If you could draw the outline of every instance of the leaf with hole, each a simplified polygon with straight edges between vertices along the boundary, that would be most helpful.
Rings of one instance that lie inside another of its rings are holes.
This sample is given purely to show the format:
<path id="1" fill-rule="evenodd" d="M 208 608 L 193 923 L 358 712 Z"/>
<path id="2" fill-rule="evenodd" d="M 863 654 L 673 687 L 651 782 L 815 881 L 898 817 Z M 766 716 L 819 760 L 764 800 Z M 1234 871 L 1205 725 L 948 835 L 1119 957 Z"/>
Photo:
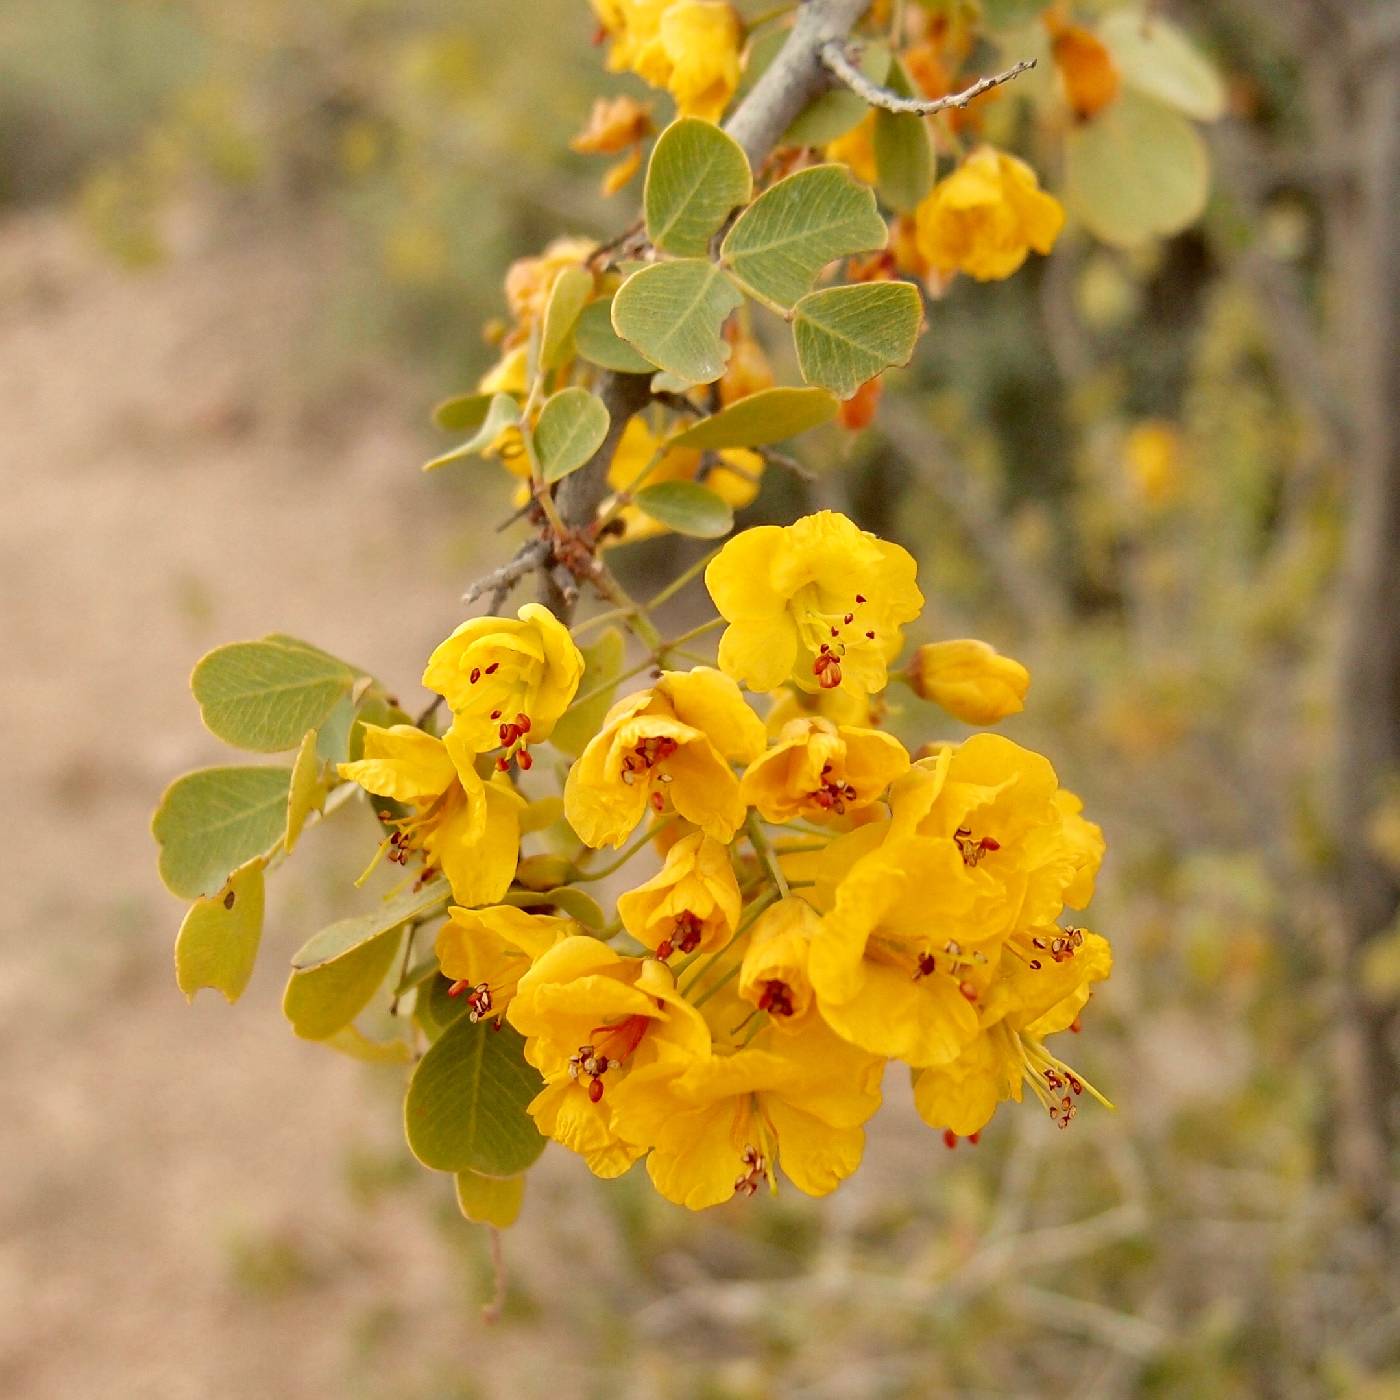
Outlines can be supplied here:
<path id="1" fill-rule="evenodd" d="M 1204 209 L 1209 190 L 1209 158 L 1203 140 L 1190 121 L 1161 102 L 1129 90 L 1096 117 L 1065 132 L 1065 203 L 1095 236 L 1112 245 L 1129 247 L 1178 232 L 1196 219 Z"/>
<path id="2" fill-rule="evenodd" d="M 546 370 L 557 368 L 571 356 L 573 349 L 572 335 L 579 316 L 592 294 L 594 285 L 593 275 L 580 265 L 564 267 L 555 278 L 545 309 L 540 338 L 539 358 L 541 367 Z"/>
<path id="3" fill-rule="evenodd" d="M 246 988 L 253 971 L 261 935 L 265 904 L 264 861 L 259 856 L 234 872 L 224 888 L 211 897 L 198 900 L 188 911 L 179 931 L 175 946 L 176 981 L 180 989 L 191 1002 L 199 989 L 207 987 L 219 990 L 231 1004 Z"/>
<path id="4" fill-rule="evenodd" d="M 743 149 L 718 126 L 698 118 L 684 116 L 666 128 L 655 143 L 648 166 L 644 194 L 644 204 L 647 233 L 654 245 L 674 255 L 703 257 L 714 234 L 719 230 L 732 209 L 748 201 L 752 192 L 752 176 Z"/>
<path id="5" fill-rule="evenodd" d="M 604 301 L 595 301 L 585 308 L 575 328 L 574 336 L 576 353 L 591 363 L 618 373 L 653 373 L 657 368 L 617 334 L 613 327 L 611 317 L 611 299 Z"/>
<path id="6" fill-rule="evenodd" d="M 662 482 L 642 489 L 635 497 L 635 505 L 646 515 L 680 534 L 698 538 L 718 538 L 728 533 L 734 527 L 732 507 L 713 491 L 695 482 L 679 480 Z"/>
<path id="7" fill-rule="evenodd" d="M 610 420 L 608 410 L 597 396 L 577 386 L 564 389 L 552 395 L 544 404 L 533 432 L 535 448 L 544 480 L 549 483 L 562 479 L 586 464 L 606 439 Z"/>
<path id="8" fill-rule="evenodd" d="M 804 379 L 827 388 L 843 399 L 852 396 L 861 385 L 888 367 L 908 364 L 918 337 L 922 313 L 919 291 L 907 282 L 892 281 L 842 286 L 815 292 L 802 299 L 796 307 L 793 328 L 799 367 Z"/>
<path id="9" fill-rule="evenodd" d="M 222 646 L 205 655 L 196 665 L 189 681 L 206 727 L 225 743 L 257 752 L 279 752 L 299 745 L 308 729 L 317 728 L 355 684 L 355 672 L 345 663 L 316 650 L 265 639 Z"/>
<path id="10" fill-rule="evenodd" d="M 518 425 L 520 420 L 520 407 L 510 394 L 499 393 L 494 395 L 477 431 L 466 443 L 425 463 L 421 470 L 428 472 L 489 449 L 508 428 Z"/>
<path id="11" fill-rule="evenodd" d="M 774 387 L 751 394 L 694 423 L 671 438 L 670 446 L 715 450 L 738 447 L 757 447 L 782 441 L 831 420 L 838 412 L 839 402 L 826 390 L 819 388 Z"/>
<path id="12" fill-rule="evenodd" d="M 473 1171 L 486 1175 L 504 1177 L 520 1174 L 538 1158 L 545 1144 L 526 1108 L 542 1087 L 540 1076 L 523 1058 L 524 1039 L 508 1024 L 474 1023 L 464 1014 L 447 1027 L 422 1057 L 410 1083 L 404 1107 L 406 1135 L 411 1151 L 426 1167 L 449 1172 Z"/>
<path id="13" fill-rule="evenodd" d="M 877 209 L 874 192 L 854 179 L 845 166 L 827 164 L 800 171 L 774 184 L 744 211 L 726 235 L 720 254 L 723 262 L 743 285 L 784 307 L 789 307 L 811 288 L 819 272 L 833 260 L 851 254 L 884 248 L 889 232 Z"/>
<path id="14" fill-rule="evenodd" d="M 626 280 L 612 302 L 612 320 L 615 331 L 655 365 L 689 383 L 708 383 L 721 377 L 730 351 L 722 336 L 725 319 L 743 300 L 728 276 L 704 259 L 683 259 L 650 265 Z"/>
<path id="15" fill-rule="evenodd" d="M 167 788 L 152 821 L 152 831 L 160 847 L 159 869 L 162 880 L 173 893 L 189 900 L 210 896 L 222 890 L 231 873 L 255 857 L 268 856 L 285 838 L 290 772 L 286 766 L 239 766 L 202 769 L 182 776 Z"/>

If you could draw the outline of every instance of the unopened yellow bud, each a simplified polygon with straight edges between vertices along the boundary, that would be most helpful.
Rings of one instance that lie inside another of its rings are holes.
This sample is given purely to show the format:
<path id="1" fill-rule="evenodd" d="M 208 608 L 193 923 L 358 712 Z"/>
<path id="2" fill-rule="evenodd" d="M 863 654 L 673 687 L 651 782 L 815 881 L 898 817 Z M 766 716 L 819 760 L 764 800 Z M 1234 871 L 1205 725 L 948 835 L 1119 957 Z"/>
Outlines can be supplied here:
<path id="1" fill-rule="evenodd" d="M 975 725 L 990 725 L 1022 710 L 1030 681 L 1028 670 L 1018 662 L 1001 654 L 984 642 L 970 638 L 926 644 L 917 649 L 907 673 L 912 688 L 921 698 L 935 702 L 959 720 Z"/>

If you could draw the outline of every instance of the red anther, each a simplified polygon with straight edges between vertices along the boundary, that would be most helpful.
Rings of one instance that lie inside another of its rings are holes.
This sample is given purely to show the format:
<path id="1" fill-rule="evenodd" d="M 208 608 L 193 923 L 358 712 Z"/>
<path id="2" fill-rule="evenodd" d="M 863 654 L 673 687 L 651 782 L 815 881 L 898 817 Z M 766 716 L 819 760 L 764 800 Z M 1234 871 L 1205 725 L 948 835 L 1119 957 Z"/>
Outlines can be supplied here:
<path id="1" fill-rule="evenodd" d="M 1000 843 L 996 839 L 989 837 L 985 837 L 980 840 L 979 844 L 982 850 L 989 852 L 993 852 L 1000 849 Z"/>
<path id="2" fill-rule="evenodd" d="M 927 952 L 923 952 L 918 955 L 916 971 L 914 975 L 914 981 L 924 976 L 932 975 L 936 969 L 936 961 L 933 955 Z"/>
<path id="3" fill-rule="evenodd" d="M 604 1086 L 601 1078 L 591 1080 L 588 1090 L 588 1096 L 591 1102 L 595 1104 L 600 1102 L 604 1094 Z"/>
<path id="4" fill-rule="evenodd" d="M 493 662 L 486 667 L 484 673 L 487 675 L 493 675 L 499 668 L 499 662 Z"/>
<path id="5" fill-rule="evenodd" d="M 495 765 L 497 770 L 503 773 L 509 771 L 509 759 L 503 755 L 497 758 Z"/>
<path id="6" fill-rule="evenodd" d="M 766 982 L 758 1003 L 758 1009 L 771 1014 L 789 1017 L 794 1014 L 791 990 L 787 984 L 781 980 L 775 979 Z"/>
<path id="7" fill-rule="evenodd" d="M 980 1130 L 969 1135 L 968 1134 L 967 1140 L 970 1145 L 976 1146 L 980 1140 Z"/>
<path id="8" fill-rule="evenodd" d="M 864 635 L 868 640 L 875 640 L 876 634 L 874 630 L 867 630 Z"/>
<path id="9" fill-rule="evenodd" d="M 823 643 L 820 648 L 820 653 L 824 654 L 828 653 L 830 649 L 828 644 Z"/>
<path id="10" fill-rule="evenodd" d="M 1041 970 L 1043 965 L 1040 959 L 1031 959 L 1028 964 L 1029 968 L 1036 971 Z"/>
<path id="11" fill-rule="evenodd" d="M 482 673 L 480 667 L 474 667 L 471 672 L 469 678 L 469 682 L 474 685 L 479 682 Z"/>
<path id="12" fill-rule="evenodd" d="M 842 679 L 842 673 L 839 664 L 832 664 L 819 673 L 819 684 L 822 689 L 832 689 L 840 686 Z"/>
<path id="13" fill-rule="evenodd" d="M 669 939 L 665 939 L 656 947 L 655 954 L 658 959 L 664 961 L 668 959 L 674 952 L 674 947 Z"/>
<path id="14" fill-rule="evenodd" d="M 467 979 L 458 979 L 452 983 L 447 992 L 449 997 L 456 997 L 469 988 L 473 984 Z"/>
<path id="15" fill-rule="evenodd" d="M 665 808 L 665 797 L 663 793 L 659 791 L 653 791 L 650 795 L 649 801 L 652 807 L 658 814 L 664 812 Z"/>
<path id="16" fill-rule="evenodd" d="M 857 593 L 855 596 L 855 601 L 858 605 L 863 604 L 867 601 L 864 595 Z"/>
<path id="17" fill-rule="evenodd" d="M 853 623 L 854 619 L 854 613 L 848 613 L 844 615 L 843 621 L 845 625 L 849 625 Z"/>
<path id="18" fill-rule="evenodd" d="M 968 982 L 964 981 L 959 983 L 959 991 L 968 1002 L 975 1003 L 978 999 L 978 993 L 976 988 Z"/>
<path id="19" fill-rule="evenodd" d="M 515 724 L 521 734 L 529 733 L 531 728 L 531 722 L 528 716 L 523 713 L 518 713 L 515 719 Z"/>
<path id="20" fill-rule="evenodd" d="M 833 639 L 839 637 L 840 633 L 838 627 L 832 626 L 830 630 L 830 634 Z"/>
<path id="21" fill-rule="evenodd" d="M 945 1129 L 942 1136 L 944 1144 L 950 1150 L 957 1148 L 958 1136 L 950 1129 Z"/>
<path id="22" fill-rule="evenodd" d="M 502 712 L 499 708 L 491 712 L 489 717 L 493 721 L 499 720 Z"/>
<path id="23" fill-rule="evenodd" d="M 1081 1032 L 1082 1028 L 1080 1020 L 1077 1017 L 1070 1025 L 1068 1029 L 1073 1033 L 1077 1034 Z"/>
<path id="24" fill-rule="evenodd" d="M 523 747 L 517 751 L 516 760 L 520 768 L 525 771 L 529 771 L 533 765 L 533 756 Z"/>

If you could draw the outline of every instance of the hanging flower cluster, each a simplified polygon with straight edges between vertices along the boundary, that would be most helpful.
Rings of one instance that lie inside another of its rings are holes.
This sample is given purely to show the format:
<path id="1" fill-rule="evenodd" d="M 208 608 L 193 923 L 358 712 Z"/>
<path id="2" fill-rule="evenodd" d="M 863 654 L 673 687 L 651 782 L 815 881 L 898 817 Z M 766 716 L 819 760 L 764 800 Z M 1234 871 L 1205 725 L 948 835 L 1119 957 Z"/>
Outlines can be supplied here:
<path id="1" fill-rule="evenodd" d="M 1045 758 L 991 732 L 910 752 L 879 721 L 891 666 L 923 604 L 910 554 L 826 510 L 785 527 L 763 526 L 738 533 L 711 558 L 704 578 L 724 626 L 716 666 L 653 670 L 650 684 L 615 701 L 570 764 L 536 753 L 580 696 L 585 661 L 568 630 L 541 606 L 467 622 L 431 654 L 423 682 L 443 697 L 452 717 L 441 738 L 409 725 L 367 729 L 363 756 L 339 772 L 396 809 L 382 811 L 389 859 L 414 864 L 418 886 L 445 879 L 454 900 L 435 942 L 439 971 L 476 1020 L 512 1025 L 543 1084 L 528 1109 L 539 1131 L 581 1155 L 599 1177 L 616 1177 L 641 1158 L 658 1192 L 695 1210 L 775 1184 L 779 1168 L 800 1191 L 822 1196 L 857 1169 L 888 1060 L 910 1067 L 919 1114 L 948 1140 L 978 1135 L 1001 1101 L 1031 1093 L 1063 1128 L 1092 1088 L 1046 1046 L 1050 1035 L 1071 1028 L 1111 961 L 1106 940 L 1066 920 L 1065 910 L 1088 904 L 1104 841 Z M 1029 680 L 1023 668 L 983 644 L 964 640 L 922 648 L 901 680 L 965 718 L 987 723 L 1019 709 Z M 569 915 L 570 894 L 606 877 L 622 884 L 614 921 L 596 929 Z M 532 853 L 521 849 L 557 810 L 546 775 L 562 775 L 563 839 Z M 597 851 L 627 848 L 601 867 Z"/>

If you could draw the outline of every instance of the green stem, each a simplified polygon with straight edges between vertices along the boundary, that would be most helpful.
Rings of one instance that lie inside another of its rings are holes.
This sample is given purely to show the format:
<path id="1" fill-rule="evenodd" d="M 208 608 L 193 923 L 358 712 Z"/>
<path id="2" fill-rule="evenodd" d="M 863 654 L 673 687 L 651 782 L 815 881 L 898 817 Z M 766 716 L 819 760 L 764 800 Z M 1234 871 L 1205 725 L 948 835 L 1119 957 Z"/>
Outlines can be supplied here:
<path id="1" fill-rule="evenodd" d="M 671 813 L 651 827 L 607 865 L 599 869 L 589 871 L 577 877 L 574 883 L 585 883 L 605 878 L 624 866 L 633 856 L 650 844 L 659 833 L 679 820 L 679 813 Z"/>
<path id="2" fill-rule="evenodd" d="M 708 552 L 649 600 L 645 605 L 648 611 L 653 611 L 672 597 L 706 569 L 719 552 L 721 547 L 717 547 Z"/>
<path id="3" fill-rule="evenodd" d="M 709 971 L 748 933 L 761 913 L 769 907 L 777 898 L 776 892 L 771 890 L 766 892 L 750 905 L 734 934 L 729 941 L 700 964 L 685 985 L 677 987 L 682 995 L 693 989 L 707 976 Z M 706 993 L 706 998 L 730 979 L 726 977 L 723 981 Z M 739 964 L 732 971 L 737 972 Z"/>
<path id="4" fill-rule="evenodd" d="M 781 869 L 779 862 L 755 812 L 751 811 L 746 822 L 746 828 L 750 841 L 782 898 L 788 897 L 789 887 Z"/>

